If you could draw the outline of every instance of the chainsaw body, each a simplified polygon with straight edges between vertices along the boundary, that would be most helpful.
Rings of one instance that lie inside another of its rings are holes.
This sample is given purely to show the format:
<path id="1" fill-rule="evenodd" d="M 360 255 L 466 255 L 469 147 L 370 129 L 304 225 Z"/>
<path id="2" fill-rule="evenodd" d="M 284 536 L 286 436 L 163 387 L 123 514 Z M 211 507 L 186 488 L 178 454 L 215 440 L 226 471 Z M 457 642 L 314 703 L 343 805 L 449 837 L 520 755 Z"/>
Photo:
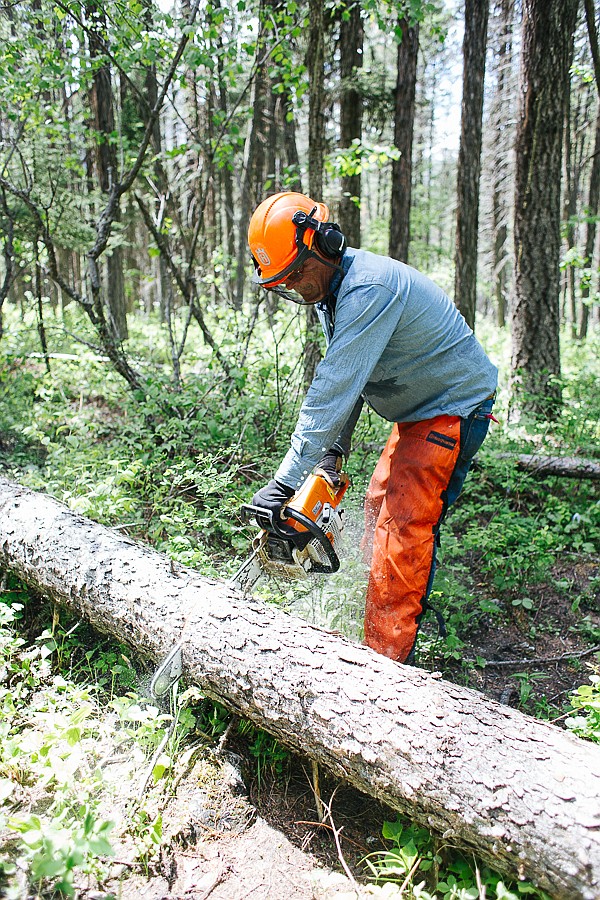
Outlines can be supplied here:
<path id="1" fill-rule="evenodd" d="M 342 512 L 339 506 L 349 484 L 347 477 L 343 474 L 340 486 L 335 489 L 323 475 L 311 474 L 302 487 L 285 506 L 280 520 L 276 521 L 271 512 L 260 507 L 245 504 L 241 510 L 244 520 L 258 525 L 262 530 L 253 540 L 253 553 L 231 582 L 247 593 L 262 574 L 289 579 L 306 579 L 310 574 L 319 573 L 329 574 L 338 570 L 340 565 L 339 554 L 343 532 Z"/>
<path id="2" fill-rule="evenodd" d="M 229 583 L 242 592 L 249 593 L 261 576 L 266 575 L 288 579 L 305 579 L 312 573 L 331 573 L 337 571 L 340 565 L 339 554 L 343 528 L 340 504 L 349 484 L 348 477 L 340 473 L 340 487 L 334 488 L 323 475 L 311 474 L 302 487 L 284 507 L 282 518 L 276 521 L 270 511 L 250 505 L 242 506 L 242 516 L 247 523 L 255 523 L 262 529 L 252 542 L 252 553 Z M 181 639 L 158 666 L 151 680 L 150 693 L 154 699 L 161 700 L 174 688 L 182 674 L 183 668 L 182 644 Z"/>

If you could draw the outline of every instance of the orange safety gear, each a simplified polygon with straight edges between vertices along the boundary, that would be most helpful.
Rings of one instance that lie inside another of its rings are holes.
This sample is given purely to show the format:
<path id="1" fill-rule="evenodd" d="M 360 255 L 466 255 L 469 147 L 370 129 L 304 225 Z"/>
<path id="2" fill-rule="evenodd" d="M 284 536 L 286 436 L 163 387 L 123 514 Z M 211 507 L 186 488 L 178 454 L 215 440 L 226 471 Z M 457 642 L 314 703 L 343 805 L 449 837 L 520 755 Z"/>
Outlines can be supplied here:
<path id="1" fill-rule="evenodd" d="M 265 199 L 256 209 L 250 221 L 248 232 L 248 241 L 255 267 L 254 282 L 266 288 L 273 288 L 283 283 L 290 274 L 302 266 L 307 258 L 318 255 L 313 251 L 317 249 L 325 257 L 334 258 L 342 253 L 345 246 L 345 239 L 336 225 L 330 222 L 323 228 L 329 217 L 329 207 L 298 192 L 281 192 Z"/>
<path id="2" fill-rule="evenodd" d="M 374 471 L 365 499 L 365 533 L 362 545 L 365 561 L 371 564 L 365 611 L 365 643 L 380 653 L 404 663 L 411 654 L 415 644 L 419 621 L 431 584 L 434 565 L 436 534 L 446 511 L 446 492 L 457 463 L 461 441 L 461 418 L 452 416 L 439 416 L 425 421 L 396 424 Z"/>

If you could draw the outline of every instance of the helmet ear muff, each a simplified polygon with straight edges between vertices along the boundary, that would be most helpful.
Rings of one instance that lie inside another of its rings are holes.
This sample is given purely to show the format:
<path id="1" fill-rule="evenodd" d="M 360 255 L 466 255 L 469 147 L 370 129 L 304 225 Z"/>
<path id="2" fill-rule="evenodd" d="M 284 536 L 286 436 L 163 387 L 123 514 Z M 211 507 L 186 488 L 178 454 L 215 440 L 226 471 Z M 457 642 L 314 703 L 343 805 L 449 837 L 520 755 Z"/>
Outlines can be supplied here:
<path id="1" fill-rule="evenodd" d="M 292 218 L 292 222 L 296 225 L 296 242 L 299 248 L 304 246 L 303 236 L 307 228 L 314 231 L 314 242 L 319 252 L 326 258 L 335 259 L 341 256 L 346 248 L 346 239 L 339 226 L 334 223 L 325 223 L 312 217 L 317 208 L 316 206 L 309 215 L 299 209 Z"/>
<path id="2" fill-rule="evenodd" d="M 339 226 L 334 223 L 326 223 L 315 235 L 315 241 L 317 248 L 325 257 L 333 259 L 340 257 L 346 249 L 346 239 Z"/>

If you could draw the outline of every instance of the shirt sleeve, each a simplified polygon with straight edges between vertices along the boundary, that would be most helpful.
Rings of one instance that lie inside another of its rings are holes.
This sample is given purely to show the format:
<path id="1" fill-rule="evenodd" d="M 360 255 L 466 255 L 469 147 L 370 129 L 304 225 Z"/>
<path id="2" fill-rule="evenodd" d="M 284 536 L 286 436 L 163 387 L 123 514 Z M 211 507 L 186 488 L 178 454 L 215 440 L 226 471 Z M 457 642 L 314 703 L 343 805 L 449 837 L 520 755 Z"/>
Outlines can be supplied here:
<path id="1" fill-rule="evenodd" d="M 367 284 L 356 284 L 344 292 L 343 287 L 338 297 L 334 331 L 325 355 L 319 364 L 301 409 L 290 447 L 275 476 L 276 480 L 295 489 L 299 488 L 311 470 L 342 433 L 364 388 L 397 326 L 403 307 L 401 299 L 389 286 L 371 281 Z"/>
<path id="2" fill-rule="evenodd" d="M 361 395 L 356 402 L 348 420 L 343 427 L 342 430 L 332 445 L 332 448 L 342 454 L 347 461 L 350 454 L 352 437 L 355 428 L 364 404 L 364 400 Z"/>

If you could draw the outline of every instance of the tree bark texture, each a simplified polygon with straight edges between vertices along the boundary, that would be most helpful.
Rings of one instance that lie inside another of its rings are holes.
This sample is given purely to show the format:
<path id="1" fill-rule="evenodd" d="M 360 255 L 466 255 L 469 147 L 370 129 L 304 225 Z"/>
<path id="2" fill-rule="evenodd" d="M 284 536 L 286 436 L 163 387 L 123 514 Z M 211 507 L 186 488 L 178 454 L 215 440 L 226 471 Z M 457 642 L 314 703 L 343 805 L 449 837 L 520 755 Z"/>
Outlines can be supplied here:
<path id="1" fill-rule="evenodd" d="M 340 109 L 340 148 L 350 148 L 354 140 L 362 140 L 362 96 L 357 84 L 358 71 L 362 66 L 362 55 L 364 34 L 360 3 L 356 2 L 349 7 L 347 19 L 342 18 L 340 26 L 340 66 L 341 86 Z M 350 247 L 360 247 L 361 239 L 361 175 L 359 170 L 356 174 L 343 176 L 341 180 L 340 222 Z"/>
<path id="2" fill-rule="evenodd" d="M 560 389 L 552 379 L 560 373 L 559 320 L 560 272 L 560 203 L 562 138 L 578 0 L 525 0 L 523 5 L 522 48 L 519 119 L 517 127 L 514 239 L 515 243 L 515 295 L 511 311 L 512 339 L 512 373 L 515 387 L 529 397 L 538 396 L 537 402 L 526 398 L 524 404 L 535 410 L 544 406 L 546 399 L 560 400 Z"/>
<path id="3" fill-rule="evenodd" d="M 307 67 L 309 83 L 309 131 L 308 162 L 308 191 L 311 198 L 318 202 L 323 200 L 323 178 L 325 143 L 325 116 L 324 112 L 325 94 L 324 84 L 325 28 L 324 4 L 319 0 L 309 0 L 309 19 L 310 25 L 307 55 Z M 306 337 L 303 354 L 303 382 L 306 389 L 312 382 L 316 368 L 321 358 L 319 339 L 321 331 L 317 314 L 313 306 L 307 306 L 306 311 Z"/>
<path id="4" fill-rule="evenodd" d="M 306 59 L 309 88 L 308 174 L 309 180 L 308 188 L 310 196 L 317 201 L 323 201 L 323 178 L 325 135 L 325 123 L 324 104 L 325 100 L 324 77 L 324 34 L 325 28 L 324 5 L 320 0 L 309 0 L 309 27 L 308 46 Z"/>
<path id="5" fill-rule="evenodd" d="M 57 501 L 0 478 L 0 563 L 59 603 L 88 619 L 94 626 L 158 660 L 177 642 L 182 642 L 186 677 L 199 683 L 206 694 L 270 732 L 295 750 L 308 755 L 363 791 L 442 834 L 445 841 L 476 853 L 500 871 L 533 880 L 554 898 L 596 900 L 600 893 L 600 748 L 420 669 L 403 666 L 251 598 L 244 598 L 225 583 L 206 578 L 125 537 L 73 513 Z"/>
<path id="6" fill-rule="evenodd" d="M 600 202 L 600 103 L 599 106 L 595 129 L 595 138 L 588 192 L 586 233 L 584 254 L 585 260 L 585 266 L 589 273 L 582 279 L 581 288 L 581 302 L 580 319 L 578 325 L 578 338 L 583 341 L 587 335 L 589 316 L 589 301 L 592 284 L 592 280 L 596 280 L 596 275 L 593 264 L 594 250 L 596 239 L 596 223 Z"/>
<path id="7" fill-rule="evenodd" d="M 243 301 L 246 262 L 248 257 L 247 230 L 252 212 L 263 199 L 266 170 L 266 144 L 268 133 L 268 114 L 272 84 L 269 73 L 270 61 L 268 46 L 271 37 L 268 31 L 269 17 L 275 4 L 275 0 L 261 0 L 259 11 L 259 33 L 257 38 L 251 124 L 246 143 L 244 166 L 240 191 L 240 212 L 237 257 L 235 304 L 241 309 Z"/>
<path id="8" fill-rule="evenodd" d="M 419 42 L 419 23 L 409 27 L 408 19 L 404 18 L 400 21 L 401 38 L 397 51 L 397 76 L 395 94 L 394 145 L 400 152 L 400 159 L 392 161 L 392 173 L 389 252 L 392 258 L 407 262 L 410 238 L 410 218 L 412 194 L 412 157 L 415 111 L 416 78 Z"/>
<path id="9" fill-rule="evenodd" d="M 463 45 L 463 91 L 461 117 L 461 128 L 457 180 L 457 217 L 456 240 L 455 303 L 471 328 L 474 328 L 477 290 L 477 265 L 479 198 L 481 161 L 483 95 L 489 9 L 489 0 L 465 0 L 465 29 Z"/>

